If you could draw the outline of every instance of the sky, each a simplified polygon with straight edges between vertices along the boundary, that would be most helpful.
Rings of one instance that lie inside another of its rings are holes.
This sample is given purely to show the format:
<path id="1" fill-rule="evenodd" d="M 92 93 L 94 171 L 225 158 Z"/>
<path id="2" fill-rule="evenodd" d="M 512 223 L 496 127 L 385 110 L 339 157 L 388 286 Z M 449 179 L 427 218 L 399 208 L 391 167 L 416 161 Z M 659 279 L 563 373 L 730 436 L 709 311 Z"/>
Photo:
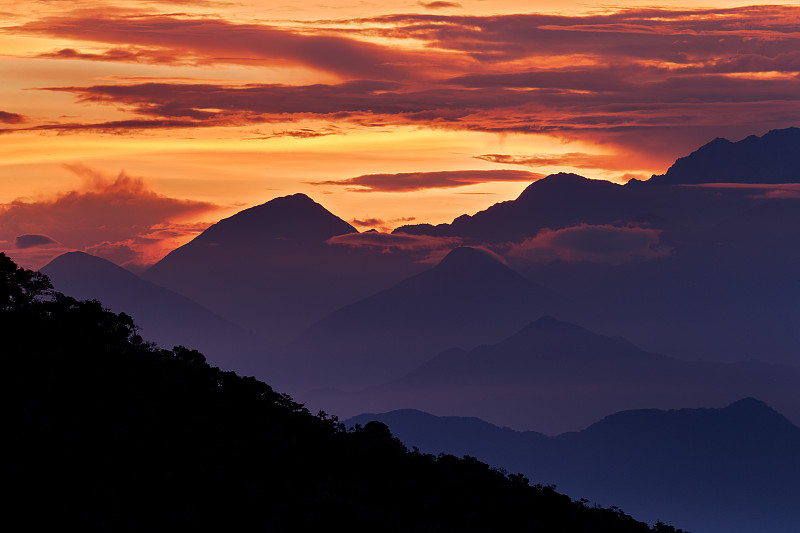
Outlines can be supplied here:
<path id="1" fill-rule="evenodd" d="M 274 2 L 247 0 L 123 0 L 114 2 L 70 0 L 0 1 L 0 222 L 0 249 L 25 266 L 36 269 L 63 251 L 81 249 L 132 268 L 144 268 L 221 218 L 279 196 L 303 192 L 358 228 L 387 230 L 411 222 L 441 223 L 517 196 L 530 182 L 560 170 L 621 183 L 663 173 L 673 161 L 718 136 L 734 140 L 800 124 L 800 7 L 750 1 L 573 2 L 525 0 Z"/>

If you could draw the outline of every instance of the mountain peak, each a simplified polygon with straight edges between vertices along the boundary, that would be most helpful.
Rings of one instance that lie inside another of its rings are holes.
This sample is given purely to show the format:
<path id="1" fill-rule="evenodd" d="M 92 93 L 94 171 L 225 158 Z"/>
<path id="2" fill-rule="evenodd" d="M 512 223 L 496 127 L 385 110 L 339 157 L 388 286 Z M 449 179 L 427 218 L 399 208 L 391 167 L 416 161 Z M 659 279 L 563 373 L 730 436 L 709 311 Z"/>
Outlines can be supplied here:
<path id="1" fill-rule="evenodd" d="M 604 180 L 586 178 L 577 174 L 560 172 L 561 173 L 552 174 L 529 185 L 520 195 L 516 201 L 522 201 L 543 195 L 567 195 L 571 197 L 584 191 L 589 194 L 594 194 L 599 190 L 611 190 L 622 187 L 620 185 Z"/>
<path id="2" fill-rule="evenodd" d="M 771 416 L 782 416 L 766 403 L 753 397 L 747 397 L 732 403 L 723 409 L 723 410 L 738 416 L 760 419 Z"/>
<path id="3" fill-rule="evenodd" d="M 45 274 L 57 272 L 67 272 L 90 271 L 98 274 L 102 273 L 107 274 L 112 272 L 116 274 L 123 273 L 132 276 L 136 276 L 125 269 L 106 259 L 80 251 L 70 251 L 57 256 L 40 270 Z"/>
<path id="4" fill-rule="evenodd" d="M 459 268 L 507 268 L 503 262 L 495 255 L 489 251 L 472 247 L 465 246 L 455 248 L 448 253 L 440 262 L 436 268 L 448 269 Z"/>
<path id="5" fill-rule="evenodd" d="M 800 128 L 789 128 L 772 130 L 760 137 L 751 135 L 737 142 L 732 142 L 723 138 L 716 138 L 685 157 L 679 158 L 664 175 L 652 176 L 651 181 L 658 184 L 742 183 L 762 184 L 775 183 L 800 183 Z"/>
<path id="6" fill-rule="evenodd" d="M 273 199 L 263 204 L 246 209 L 228 218 L 221 220 L 204 231 L 196 240 L 203 243 L 232 244 L 262 243 L 266 241 L 285 240 L 321 242 L 337 235 L 358 232 L 355 228 L 330 212 L 305 194 L 299 193 Z"/>

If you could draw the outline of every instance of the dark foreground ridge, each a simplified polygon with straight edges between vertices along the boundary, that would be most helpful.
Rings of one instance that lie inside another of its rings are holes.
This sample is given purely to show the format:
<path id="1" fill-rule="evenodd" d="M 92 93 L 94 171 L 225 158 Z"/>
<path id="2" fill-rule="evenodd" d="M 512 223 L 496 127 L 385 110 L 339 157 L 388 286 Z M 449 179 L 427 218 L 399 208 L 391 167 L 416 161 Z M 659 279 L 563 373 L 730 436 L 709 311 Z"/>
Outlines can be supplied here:
<path id="1" fill-rule="evenodd" d="M 17 268 L 4 254 L 0 254 L 0 334 L 6 379 L 2 389 L 2 423 L 6 444 L 0 467 L 8 498 L 3 518 L 10 523 L 26 524 L 26 530 L 127 531 L 409 531 L 675 532 L 661 523 L 651 528 L 616 509 L 592 508 L 540 485 L 531 486 L 523 476 L 503 474 L 474 459 L 427 455 L 407 450 L 381 422 L 350 429 L 323 414 L 313 415 L 286 395 L 276 393 L 264 383 L 209 366 L 200 353 L 179 347 L 165 351 L 142 341 L 130 317 L 105 311 L 98 301 L 81 302 L 52 291 L 46 276 Z"/>

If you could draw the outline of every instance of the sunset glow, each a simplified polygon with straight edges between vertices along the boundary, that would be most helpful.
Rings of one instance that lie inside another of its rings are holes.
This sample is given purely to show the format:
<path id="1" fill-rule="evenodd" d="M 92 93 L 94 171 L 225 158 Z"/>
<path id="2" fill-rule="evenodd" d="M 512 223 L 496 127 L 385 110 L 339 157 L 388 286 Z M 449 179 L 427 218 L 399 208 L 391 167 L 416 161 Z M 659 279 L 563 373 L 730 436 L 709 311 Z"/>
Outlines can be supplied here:
<path id="1" fill-rule="evenodd" d="M 439 223 L 513 197 L 538 177 L 561 171 L 622 183 L 663 173 L 674 160 L 717 136 L 733 139 L 800 124 L 800 7 L 748 1 L 582 3 L 464 0 L 457 2 L 305 3 L 285 5 L 254 1 L 231 3 L 211 0 L 133 1 L 116 2 L 0 2 L 0 67 L 4 71 L 0 116 L 3 150 L 0 160 L 0 246 L 24 266 L 37 267 L 64 250 L 84 249 L 126 265 L 150 264 L 218 219 L 279 196 L 303 191 L 346 220 L 371 220 L 378 229 L 390 229 L 409 221 Z M 44 235 L 55 241 L 42 246 L 17 248 L 15 238 L 27 234 Z"/>

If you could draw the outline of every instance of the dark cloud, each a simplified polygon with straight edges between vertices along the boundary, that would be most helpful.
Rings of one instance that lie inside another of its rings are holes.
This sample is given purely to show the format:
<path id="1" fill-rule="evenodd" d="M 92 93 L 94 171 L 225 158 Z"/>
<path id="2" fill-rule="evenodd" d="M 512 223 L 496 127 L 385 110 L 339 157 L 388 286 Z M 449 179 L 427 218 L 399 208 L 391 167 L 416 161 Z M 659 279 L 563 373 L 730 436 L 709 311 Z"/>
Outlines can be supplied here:
<path id="1" fill-rule="evenodd" d="M 366 227 L 373 228 L 369 231 L 376 231 L 380 230 L 382 232 L 388 233 L 400 224 L 408 223 L 417 219 L 414 217 L 403 217 L 399 218 L 387 220 L 377 218 L 354 219 L 349 222 L 357 227 Z"/>
<path id="2" fill-rule="evenodd" d="M 468 170 L 464 171 L 450 171 L 383 174 L 369 174 L 343 180 L 334 181 L 310 182 L 316 185 L 338 185 L 351 186 L 349 190 L 363 192 L 407 192 L 433 188 L 450 188 L 495 181 L 515 181 L 532 182 L 544 177 L 544 175 L 524 171 L 506 170 Z"/>
<path id="3" fill-rule="evenodd" d="M 32 234 L 26 234 L 15 237 L 15 245 L 17 249 L 23 249 L 35 247 L 51 246 L 59 244 L 54 240 L 46 235 Z"/>
<path id="4" fill-rule="evenodd" d="M 301 128 L 293 130 L 274 130 L 269 133 L 259 131 L 255 132 L 256 136 L 254 139 L 267 139 L 289 137 L 301 139 L 312 138 L 334 135 L 340 135 L 344 133 L 342 129 L 334 125 L 330 125 L 325 127 L 317 129 L 307 128 Z"/>
<path id="5" fill-rule="evenodd" d="M 369 231 L 369 232 L 348 234 L 336 236 L 326 241 L 328 244 L 353 247 L 365 247 L 377 249 L 384 252 L 399 251 L 430 251 L 453 248 L 461 243 L 461 239 L 453 237 L 436 237 L 421 235 L 413 235 L 401 233 L 386 233 Z"/>
<path id="6" fill-rule="evenodd" d="M 238 85 L 154 83 L 51 88 L 76 94 L 81 102 L 106 104 L 131 111 L 139 118 L 98 124 L 47 124 L 34 128 L 62 131 L 90 130 L 117 133 L 136 129 L 250 125 L 312 117 L 370 127 L 404 124 L 471 131 L 535 133 L 608 144 L 625 152 L 643 154 L 666 165 L 679 155 L 717 136 L 732 138 L 800 124 L 800 6 L 757 6 L 740 8 L 691 10 L 637 9 L 579 16 L 541 15 L 456 16 L 440 14 L 397 15 L 327 24 L 307 23 L 298 30 L 204 18 L 135 15 L 94 17 L 82 15 L 44 19 L 19 27 L 16 31 L 99 42 L 113 47 L 86 60 L 222 62 L 265 65 L 300 65 L 333 72 L 350 82 L 296 86 L 273 84 Z M 365 42 L 364 36 L 422 41 L 422 50 L 412 52 Z M 320 131 L 289 130 L 274 134 L 310 137 L 328 133 Z M 84 57 L 82 52 L 66 49 L 56 53 L 61 57 Z M 582 169 L 602 162 L 572 161 Z"/>
<path id="7" fill-rule="evenodd" d="M 476 159 L 503 164 L 516 164 L 534 167 L 545 166 L 568 166 L 576 168 L 630 169 L 635 167 L 636 162 L 632 162 L 630 158 L 617 155 L 600 155 L 577 152 L 569 152 L 571 153 L 555 154 L 517 155 L 497 154 L 487 154 L 475 156 Z"/>
<path id="8" fill-rule="evenodd" d="M 418 2 L 418 4 L 427 9 L 434 10 L 449 8 L 458 8 L 462 7 L 460 3 L 447 1 L 437 0 L 439 1 L 425 2 Z"/>
<path id="9" fill-rule="evenodd" d="M 25 121 L 25 117 L 19 114 L 5 111 L 0 111 L 0 122 L 11 124 L 17 124 L 21 123 Z"/>
<path id="10" fill-rule="evenodd" d="M 125 62 L 176 65 L 191 63 L 182 59 L 174 54 L 171 54 L 162 50 L 150 50 L 132 47 L 116 48 L 107 50 L 102 53 L 92 53 L 80 52 L 74 49 L 70 48 L 61 49 L 53 52 L 39 54 L 37 57 L 45 59 L 69 59 L 95 61 L 104 61 Z"/>
<path id="11" fill-rule="evenodd" d="M 670 248 L 659 243 L 660 230 L 633 226 L 592 225 L 582 224 L 575 226 L 556 230 L 544 229 L 535 236 L 512 246 L 509 251 L 509 255 L 523 258 L 536 262 L 558 260 L 574 262 L 579 261 L 617 264 L 632 261 L 647 260 L 665 256 L 671 252 Z"/>
<path id="12" fill-rule="evenodd" d="M 779 184 L 759 184 L 737 183 L 707 183 L 709 184 L 687 185 L 683 185 L 687 187 L 693 187 L 713 189 L 730 189 L 749 190 L 753 191 L 752 198 L 783 199 L 800 199 L 800 184 L 793 183 Z"/>
<path id="13" fill-rule="evenodd" d="M 29 34 L 37 34 L 104 43 L 153 48 L 199 63 L 226 63 L 274 65 L 301 65 L 347 77 L 366 78 L 401 79 L 419 76 L 421 70 L 410 67 L 420 62 L 419 55 L 336 35 L 301 33 L 273 26 L 253 24 L 238 24 L 220 19 L 204 18 L 179 18 L 166 15 L 156 16 L 139 15 L 117 16 L 83 16 L 79 14 L 73 17 L 50 17 L 18 27 L 16 31 Z"/>
<path id="14" fill-rule="evenodd" d="M 354 219 L 350 221 L 354 226 L 361 227 L 367 227 L 382 226 L 386 223 L 383 219 L 373 218 L 362 219 Z"/>

